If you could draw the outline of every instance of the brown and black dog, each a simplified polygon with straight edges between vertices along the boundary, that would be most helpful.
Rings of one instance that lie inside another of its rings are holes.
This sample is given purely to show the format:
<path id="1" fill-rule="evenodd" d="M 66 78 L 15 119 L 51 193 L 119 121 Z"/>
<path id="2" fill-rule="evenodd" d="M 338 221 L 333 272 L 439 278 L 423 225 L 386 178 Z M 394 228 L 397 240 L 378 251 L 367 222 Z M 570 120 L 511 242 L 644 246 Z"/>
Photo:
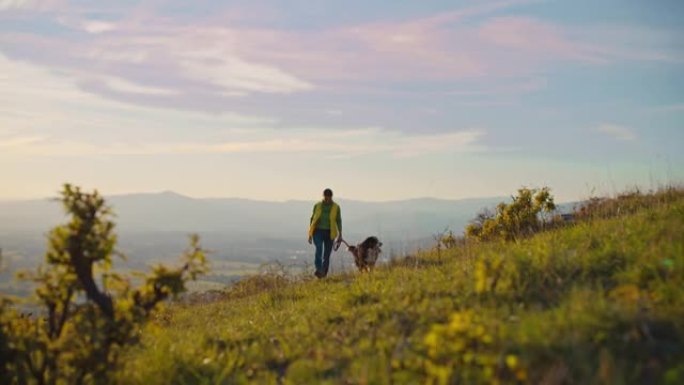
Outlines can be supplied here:
<path id="1" fill-rule="evenodd" d="M 377 237 L 371 236 L 355 246 L 350 246 L 346 241 L 342 240 L 347 246 L 348 251 L 354 255 L 354 262 L 359 271 L 366 271 L 368 272 L 372 270 L 378 258 L 382 251 L 381 248 L 382 244 Z"/>

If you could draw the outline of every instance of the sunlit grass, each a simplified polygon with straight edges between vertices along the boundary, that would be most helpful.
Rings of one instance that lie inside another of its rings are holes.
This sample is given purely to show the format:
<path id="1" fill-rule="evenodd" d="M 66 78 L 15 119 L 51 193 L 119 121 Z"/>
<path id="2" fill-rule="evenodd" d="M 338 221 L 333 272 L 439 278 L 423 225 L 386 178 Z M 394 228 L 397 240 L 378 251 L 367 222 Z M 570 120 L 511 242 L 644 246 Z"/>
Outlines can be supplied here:
<path id="1" fill-rule="evenodd" d="M 684 272 L 684 199 L 678 197 L 648 205 L 633 204 L 628 215 L 607 215 L 543 233 L 517 243 L 484 243 L 425 253 L 375 270 L 372 274 L 343 274 L 324 280 L 278 278 L 277 274 L 247 280 L 223 301 L 186 305 L 170 304 L 143 332 L 143 343 L 127 353 L 125 366 L 118 372 L 121 384 L 239 383 L 272 384 L 504 383 L 591 384 L 683 383 L 684 379 Z"/>

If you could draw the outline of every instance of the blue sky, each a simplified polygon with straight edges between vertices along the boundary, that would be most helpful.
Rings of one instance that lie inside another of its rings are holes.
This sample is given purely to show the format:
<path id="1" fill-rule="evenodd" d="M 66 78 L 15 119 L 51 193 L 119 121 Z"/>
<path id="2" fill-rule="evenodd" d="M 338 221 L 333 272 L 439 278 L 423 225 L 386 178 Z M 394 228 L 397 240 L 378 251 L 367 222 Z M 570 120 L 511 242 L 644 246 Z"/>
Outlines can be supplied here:
<path id="1" fill-rule="evenodd" d="M 672 0 L 655 3 L 635 0 L 576 1 L 532 0 L 472 1 L 183 1 L 175 0 L 98 2 L 55 0 L 0 0 L 0 180 L 0 200 L 52 196 L 62 183 L 71 182 L 109 194 L 171 190 L 194 197 L 240 197 L 271 200 L 316 199 L 324 187 L 332 187 L 339 197 L 367 200 L 390 200 L 429 196 L 443 198 L 508 195 L 521 186 L 551 186 L 559 200 L 576 200 L 592 194 L 610 194 L 636 184 L 646 189 L 684 181 L 684 2 Z"/>

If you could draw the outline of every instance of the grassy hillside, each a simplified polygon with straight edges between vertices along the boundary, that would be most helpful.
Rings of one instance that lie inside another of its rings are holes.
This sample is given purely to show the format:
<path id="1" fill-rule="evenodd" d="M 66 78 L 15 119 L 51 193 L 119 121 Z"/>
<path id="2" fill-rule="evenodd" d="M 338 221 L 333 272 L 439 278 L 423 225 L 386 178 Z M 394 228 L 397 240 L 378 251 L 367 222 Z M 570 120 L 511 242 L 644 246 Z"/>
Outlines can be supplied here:
<path id="1" fill-rule="evenodd" d="M 276 275 L 252 278 L 237 286 L 221 301 L 188 305 L 170 305 L 143 333 L 143 343 L 126 354 L 124 367 L 117 373 L 122 384 L 242 384 L 325 384 L 452 383 L 637 384 L 684 383 L 684 199 L 680 195 L 668 203 L 654 204 L 617 217 L 589 219 L 515 243 L 484 243 L 425 253 L 399 260 L 370 274 L 339 275 L 321 281 L 301 278 L 292 283 Z"/>

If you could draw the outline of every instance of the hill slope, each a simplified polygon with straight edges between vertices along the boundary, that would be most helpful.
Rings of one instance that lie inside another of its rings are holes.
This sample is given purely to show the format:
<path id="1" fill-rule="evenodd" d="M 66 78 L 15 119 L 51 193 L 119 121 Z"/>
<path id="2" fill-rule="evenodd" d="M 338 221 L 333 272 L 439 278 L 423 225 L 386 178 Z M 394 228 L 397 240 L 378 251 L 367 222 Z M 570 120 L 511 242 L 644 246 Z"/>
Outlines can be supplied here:
<path id="1" fill-rule="evenodd" d="M 365 275 L 354 274 L 334 276 L 322 281 L 304 279 L 288 284 L 274 275 L 246 281 L 229 299 L 211 303 L 170 306 L 144 331 L 142 345 L 126 353 L 126 364 L 118 374 L 123 384 L 221 383 L 288 384 L 484 383 L 609 384 L 632 383 L 682 383 L 684 375 L 684 198 L 675 202 L 617 218 L 582 222 L 570 227 L 543 233 L 519 243 L 475 245 L 410 257 Z M 262 289 L 249 296 L 250 284 Z"/>

